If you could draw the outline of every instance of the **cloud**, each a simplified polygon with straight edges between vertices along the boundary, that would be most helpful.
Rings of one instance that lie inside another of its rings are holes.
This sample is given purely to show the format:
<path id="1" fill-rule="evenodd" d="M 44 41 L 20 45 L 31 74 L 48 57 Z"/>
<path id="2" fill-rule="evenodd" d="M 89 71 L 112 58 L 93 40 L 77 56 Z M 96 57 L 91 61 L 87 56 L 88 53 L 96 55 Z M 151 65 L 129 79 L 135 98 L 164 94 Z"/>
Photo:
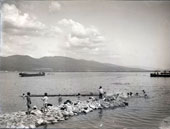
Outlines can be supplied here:
<path id="1" fill-rule="evenodd" d="M 3 22 L 3 31 L 12 35 L 22 35 L 39 36 L 54 36 L 61 32 L 60 28 L 56 27 L 58 26 L 52 27 L 46 26 L 46 25 L 37 20 L 37 18 L 29 15 L 28 13 L 23 13 L 13 4 L 10 5 L 6 3 L 5 2 L 2 6 Z"/>
<path id="2" fill-rule="evenodd" d="M 73 50 L 80 49 L 86 49 L 95 50 L 95 51 L 99 49 L 103 44 L 105 42 L 105 38 L 100 33 L 94 26 L 88 27 L 86 27 L 78 22 L 74 21 L 70 19 L 63 19 L 59 21 L 58 24 L 62 25 L 64 27 L 64 31 L 65 31 L 67 47 L 70 49 L 75 49 Z"/>
<path id="3" fill-rule="evenodd" d="M 36 17 L 30 17 L 28 13 L 22 13 L 14 4 L 10 5 L 6 3 L 4 5 L 3 3 L 2 10 L 3 18 L 4 22 L 6 22 L 12 26 L 14 26 L 20 28 L 38 29 L 42 29 L 46 26 L 45 25 L 38 21 L 37 21 Z"/>
<path id="4" fill-rule="evenodd" d="M 4 55 L 21 54 L 25 54 L 30 55 L 34 57 L 40 57 L 49 55 L 52 56 L 58 55 L 59 56 L 65 56 L 81 58 L 86 57 L 91 59 L 96 57 L 94 56 L 100 56 L 104 48 L 105 38 L 99 31 L 96 27 L 92 26 L 87 27 L 82 24 L 71 19 L 62 19 L 57 22 L 57 24 L 44 24 L 38 20 L 38 17 L 32 16 L 28 13 L 23 12 L 13 4 L 2 4 L 3 22 L 3 43 L 2 52 Z"/>
<path id="5" fill-rule="evenodd" d="M 60 3 L 56 1 L 52 1 L 49 6 L 49 11 L 51 12 L 55 12 L 60 10 L 61 8 L 61 7 Z"/>

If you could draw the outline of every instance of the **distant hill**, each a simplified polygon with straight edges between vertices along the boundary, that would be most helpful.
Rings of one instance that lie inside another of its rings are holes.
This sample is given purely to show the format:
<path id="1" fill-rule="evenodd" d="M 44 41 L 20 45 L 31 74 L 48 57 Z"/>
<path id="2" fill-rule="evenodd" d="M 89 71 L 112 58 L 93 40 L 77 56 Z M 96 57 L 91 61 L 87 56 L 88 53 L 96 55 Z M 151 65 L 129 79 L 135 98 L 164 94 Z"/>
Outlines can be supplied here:
<path id="1" fill-rule="evenodd" d="M 60 56 L 48 57 L 38 58 L 40 59 L 29 57 L 31 56 L 18 55 L 14 55 L 12 56 L 4 57 L 0 57 L 0 70 L 3 71 L 46 71 L 65 72 L 89 72 L 87 71 L 94 72 L 106 72 L 125 71 L 147 71 L 142 69 L 136 68 L 132 68 L 120 66 L 112 64 L 104 63 L 100 63 L 95 61 L 81 60 L 65 57 Z"/>

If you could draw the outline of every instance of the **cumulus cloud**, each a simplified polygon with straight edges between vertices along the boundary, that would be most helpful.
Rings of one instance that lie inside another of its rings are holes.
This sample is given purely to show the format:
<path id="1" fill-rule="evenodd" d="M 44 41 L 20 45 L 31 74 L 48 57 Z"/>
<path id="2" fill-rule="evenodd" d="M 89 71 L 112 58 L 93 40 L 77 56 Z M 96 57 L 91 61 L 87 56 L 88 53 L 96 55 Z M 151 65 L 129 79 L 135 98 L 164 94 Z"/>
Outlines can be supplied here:
<path id="1" fill-rule="evenodd" d="M 49 11 L 51 12 L 55 12 L 61 9 L 61 7 L 60 3 L 56 1 L 52 1 L 49 6 Z"/>
<path id="2" fill-rule="evenodd" d="M 4 22 L 6 22 L 8 24 L 17 28 L 17 27 L 20 28 L 27 28 L 32 29 L 30 28 L 42 29 L 46 26 L 40 22 L 36 20 L 36 17 L 30 17 L 28 13 L 22 13 L 14 4 L 10 5 L 5 3 L 4 5 L 3 3 L 2 10 L 3 18 Z"/>
<path id="3" fill-rule="evenodd" d="M 37 18 L 29 15 L 28 13 L 23 13 L 13 4 L 11 4 L 11 5 L 6 3 L 2 5 L 3 23 L 3 31 L 10 34 L 15 35 L 23 35 L 40 36 L 45 36 L 43 35 L 49 36 L 57 34 L 61 32 L 60 28 L 54 27 L 48 27 L 44 24 L 37 20 Z"/>
<path id="4" fill-rule="evenodd" d="M 81 58 L 86 57 L 99 56 L 103 48 L 105 40 L 104 36 L 102 35 L 96 27 L 92 26 L 87 27 L 80 23 L 70 19 L 63 19 L 57 22 L 57 24 L 44 24 L 38 20 L 38 17 L 33 16 L 28 13 L 25 13 L 19 9 L 16 5 L 12 4 L 2 4 L 3 24 L 3 43 L 2 53 L 6 55 L 19 54 L 26 54 L 31 55 L 35 57 L 38 57 L 50 55 L 59 55 Z M 46 37 L 49 36 L 50 38 Z"/>
<path id="5" fill-rule="evenodd" d="M 58 23 L 64 27 L 65 27 L 64 30 L 65 30 L 66 38 L 67 47 L 71 49 L 86 49 L 95 50 L 95 51 L 99 49 L 100 46 L 102 46 L 105 40 L 104 36 L 102 36 L 98 30 L 93 26 L 89 27 L 86 27 L 80 23 L 72 20 L 70 19 L 63 19 L 58 22 Z"/>

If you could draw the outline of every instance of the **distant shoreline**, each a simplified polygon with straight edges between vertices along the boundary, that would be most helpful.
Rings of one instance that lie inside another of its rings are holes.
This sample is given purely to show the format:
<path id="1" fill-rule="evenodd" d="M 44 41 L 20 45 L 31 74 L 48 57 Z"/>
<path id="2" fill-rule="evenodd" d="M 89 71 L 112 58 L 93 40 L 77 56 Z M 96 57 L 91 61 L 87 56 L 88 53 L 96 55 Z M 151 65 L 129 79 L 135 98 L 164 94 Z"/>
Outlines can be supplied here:
<path id="1" fill-rule="evenodd" d="M 103 63 L 91 60 L 77 59 L 66 57 L 59 56 L 51 57 L 45 57 L 37 59 L 38 58 L 33 58 L 29 56 L 18 55 L 14 55 L 12 56 L 4 57 L 0 56 L 1 61 L 0 66 L 0 70 L 5 71 L 29 71 L 56 72 L 133 72 L 142 72 L 151 71 L 154 69 L 136 68 L 135 67 L 133 68 L 128 66 L 124 66 L 113 64 L 107 63 Z"/>

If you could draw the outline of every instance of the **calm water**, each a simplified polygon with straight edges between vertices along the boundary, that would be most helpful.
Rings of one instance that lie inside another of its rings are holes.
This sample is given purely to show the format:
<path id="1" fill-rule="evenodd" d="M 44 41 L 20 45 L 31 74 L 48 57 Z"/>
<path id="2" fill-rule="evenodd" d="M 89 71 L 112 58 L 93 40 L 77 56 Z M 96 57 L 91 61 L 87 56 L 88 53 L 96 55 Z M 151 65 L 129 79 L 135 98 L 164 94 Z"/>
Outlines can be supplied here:
<path id="1" fill-rule="evenodd" d="M 17 72 L 0 72 L 0 113 L 11 112 L 21 110 L 26 110 L 25 102 L 19 95 L 25 92 L 29 91 L 33 94 L 44 94 L 44 92 L 51 94 L 78 93 L 78 92 L 82 93 L 97 92 L 99 85 L 102 85 L 104 89 L 107 93 L 124 92 L 132 91 L 133 92 L 138 92 L 145 89 L 148 94 L 150 98 L 148 99 L 138 98 L 129 100 L 129 107 L 123 108 L 95 111 L 85 115 L 76 116 L 66 121 L 61 122 L 55 125 L 50 125 L 47 127 L 67 128 L 65 127 L 74 128 L 117 128 L 130 127 L 139 128 L 137 127 L 146 128 L 159 128 L 160 124 L 163 119 L 170 116 L 170 78 L 150 78 L 149 73 L 132 73 L 122 72 L 118 73 L 106 72 L 98 72 L 62 73 L 49 73 L 44 77 L 37 77 L 23 78 L 19 77 Z M 33 104 L 34 105 L 42 106 L 41 98 L 32 98 Z M 55 105 L 59 104 L 58 103 L 57 97 L 51 97 L 49 101 Z M 73 100 L 78 99 L 73 97 L 71 99 Z"/>

